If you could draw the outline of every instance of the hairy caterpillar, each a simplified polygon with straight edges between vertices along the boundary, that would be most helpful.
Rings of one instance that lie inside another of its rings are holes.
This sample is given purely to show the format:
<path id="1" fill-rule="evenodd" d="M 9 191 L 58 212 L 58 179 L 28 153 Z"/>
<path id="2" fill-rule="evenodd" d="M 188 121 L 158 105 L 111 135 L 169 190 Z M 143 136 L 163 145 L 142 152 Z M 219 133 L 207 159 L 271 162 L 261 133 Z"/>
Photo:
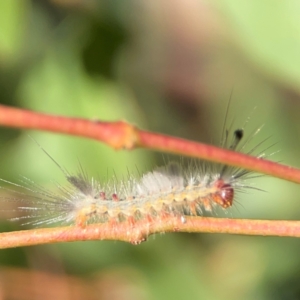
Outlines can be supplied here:
<path id="1" fill-rule="evenodd" d="M 187 166 L 182 162 L 171 162 L 164 166 L 147 173 L 138 178 L 130 174 L 126 180 L 119 180 L 115 178 L 105 183 L 101 183 L 93 178 L 89 178 L 81 166 L 76 174 L 71 174 L 61 167 L 45 150 L 41 148 L 63 172 L 68 182 L 66 186 L 57 185 L 57 192 L 53 192 L 38 185 L 24 177 L 22 184 L 12 183 L 1 179 L 1 181 L 23 189 L 24 192 L 14 192 L 15 197 L 8 196 L 7 200 L 18 200 L 17 210 L 24 214 L 11 220 L 22 220 L 24 224 L 30 224 L 34 226 L 42 226 L 55 223 L 66 224 L 73 224 L 83 227 L 87 224 L 109 222 L 128 222 L 134 224 L 141 220 L 151 223 L 158 221 L 167 216 L 179 216 L 184 223 L 186 216 L 201 216 L 205 212 L 212 212 L 217 206 L 226 209 L 233 204 L 235 193 L 241 189 L 253 187 L 244 182 L 254 175 L 246 170 L 229 166 L 193 159 L 188 162 Z M 241 143 L 244 133 L 243 129 L 238 129 L 231 134 L 227 129 L 221 145 L 233 151 L 243 151 L 247 142 Z M 256 156 L 260 158 L 265 157 L 264 150 Z M 246 153 L 251 154 L 258 148 L 255 147 Z M 249 138 L 251 139 L 256 133 Z"/>

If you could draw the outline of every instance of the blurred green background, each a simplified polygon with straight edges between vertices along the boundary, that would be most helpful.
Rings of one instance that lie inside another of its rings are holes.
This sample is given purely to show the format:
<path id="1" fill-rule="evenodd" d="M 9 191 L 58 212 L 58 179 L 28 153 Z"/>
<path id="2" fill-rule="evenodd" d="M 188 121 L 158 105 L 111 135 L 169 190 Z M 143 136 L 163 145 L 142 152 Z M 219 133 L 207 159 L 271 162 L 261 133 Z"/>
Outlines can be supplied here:
<path id="1" fill-rule="evenodd" d="M 126 120 L 145 129 L 211 143 L 218 144 L 228 101 L 233 88 L 229 119 L 237 126 L 242 126 L 250 115 L 245 134 L 264 124 L 263 130 L 254 140 L 258 143 L 268 137 L 267 146 L 276 143 L 267 153 L 278 152 L 269 158 L 299 168 L 300 95 L 300 2 L 296 0 L 249 1 L 227 0 L 203 1 L 199 0 L 151 1 L 129 0 L 10 0 L 0 2 L 0 99 L 3 104 L 54 114 L 105 120 Z M 175 233 L 150 237 L 149 241 L 138 246 L 117 242 L 80 242 L 4 250 L 0 250 L 0 291 L 2 299 L 243 299 L 300 299 L 300 243 L 299 239 Z M 109 174 L 122 174 L 137 167 L 142 172 L 162 163 L 162 155 L 145 150 L 121 151 L 117 152 L 95 141 L 49 133 L 0 128 L 0 148 L 1 178 L 16 182 L 21 174 L 50 189 L 56 188 L 52 181 L 64 183 L 63 175 L 27 135 L 32 136 L 62 165 L 72 172 L 77 170 L 78 158 L 89 174 L 102 178 Z M 299 186 L 269 177 L 252 180 L 254 185 L 266 192 L 253 190 L 239 195 L 235 206 L 229 211 L 229 216 L 239 218 L 284 219 L 300 219 Z M 4 214 L 1 223 L 1 231 L 19 230 L 19 224 L 7 222 Z"/>

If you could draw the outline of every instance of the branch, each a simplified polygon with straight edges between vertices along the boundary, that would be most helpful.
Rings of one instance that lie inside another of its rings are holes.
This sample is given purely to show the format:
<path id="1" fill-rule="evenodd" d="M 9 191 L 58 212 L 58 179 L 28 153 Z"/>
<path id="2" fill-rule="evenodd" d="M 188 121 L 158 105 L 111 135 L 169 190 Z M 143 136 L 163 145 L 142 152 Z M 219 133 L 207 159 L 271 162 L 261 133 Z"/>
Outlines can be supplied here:
<path id="1" fill-rule="evenodd" d="M 142 130 L 124 121 L 111 122 L 93 121 L 85 119 L 64 117 L 34 112 L 0 105 L 0 125 L 5 126 L 48 131 L 62 133 L 90 138 L 98 140 L 116 149 L 132 149 L 140 147 L 164 152 L 168 152 L 213 161 L 246 169 L 269 175 L 297 183 L 300 183 L 300 170 L 295 168 L 283 165 L 277 163 L 221 148 L 161 134 L 154 133 Z"/>
<path id="2" fill-rule="evenodd" d="M 187 232 L 224 233 L 248 235 L 276 236 L 287 237 L 300 237 L 300 221 L 282 221 L 238 219 L 213 218 L 201 217 L 186 217 L 186 222 L 182 223 L 180 218 L 171 217 L 161 221 L 150 223 L 141 221 L 132 226 L 128 222 L 115 224 L 113 226 L 109 223 L 88 225 L 84 228 L 75 226 L 71 227 L 44 228 L 2 233 L 0 235 L 0 249 L 25 246 L 63 242 L 83 241 L 94 240 L 115 240 L 139 244 L 147 239 L 152 234 L 164 232 Z"/>

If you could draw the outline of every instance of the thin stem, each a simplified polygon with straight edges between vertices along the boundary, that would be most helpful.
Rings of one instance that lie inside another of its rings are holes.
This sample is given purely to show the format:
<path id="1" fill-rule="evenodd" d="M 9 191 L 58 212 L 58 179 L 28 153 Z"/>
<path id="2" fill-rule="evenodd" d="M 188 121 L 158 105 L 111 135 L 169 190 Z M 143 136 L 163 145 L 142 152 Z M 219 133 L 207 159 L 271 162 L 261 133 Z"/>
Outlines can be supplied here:
<path id="1" fill-rule="evenodd" d="M 101 141 L 116 149 L 132 149 L 141 147 L 159 151 L 167 152 L 204 159 L 251 170 L 269 175 L 297 183 L 300 183 L 300 170 L 295 168 L 283 165 L 277 163 L 221 148 L 165 135 L 145 131 L 123 121 L 113 122 L 90 121 L 90 120 L 57 116 L 34 112 L 0 105 L 0 125 L 5 126 L 32 129 L 43 130 L 91 138 Z"/>
<path id="2" fill-rule="evenodd" d="M 195 217 L 187 217 L 185 224 L 178 218 L 168 218 L 159 222 L 154 222 L 150 224 L 142 221 L 133 226 L 128 223 L 120 223 L 112 225 L 108 223 L 102 224 L 89 225 L 84 228 L 78 227 L 63 227 L 35 229 L 12 232 L 0 233 L 0 249 L 51 243 L 80 241 L 97 240 L 116 240 L 138 244 L 144 241 L 152 234 L 164 232 L 194 232 L 217 233 L 223 233 L 249 235 L 276 236 L 285 237 L 300 237 L 300 221 L 286 221 L 235 219 L 217 218 Z"/>

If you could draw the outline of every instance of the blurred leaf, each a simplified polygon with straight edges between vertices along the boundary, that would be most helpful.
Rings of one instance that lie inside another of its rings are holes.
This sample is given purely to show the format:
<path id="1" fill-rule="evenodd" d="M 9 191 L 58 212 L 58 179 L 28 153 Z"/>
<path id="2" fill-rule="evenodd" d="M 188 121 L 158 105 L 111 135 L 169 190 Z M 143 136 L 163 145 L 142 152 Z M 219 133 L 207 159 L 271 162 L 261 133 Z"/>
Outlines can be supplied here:
<path id="1" fill-rule="evenodd" d="M 263 1 L 256 0 L 252 1 L 222 0 L 220 7 L 227 14 L 229 21 L 237 35 L 236 40 L 248 56 L 250 60 L 260 68 L 262 72 L 267 72 L 269 76 L 288 85 L 292 85 L 294 89 L 299 90 L 300 82 L 300 40 L 299 36 L 300 28 L 300 2 L 297 0 L 283 1 L 279 0 Z"/>
<path id="2" fill-rule="evenodd" d="M 2 64 L 6 65 L 10 61 L 15 59 L 21 49 L 20 48 L 24 40 L 24 35 L 27 23 L 26 17 L 28 13 L 29 1 L 25 0 L 10 0 L 8 1 L 0 1 L 0 29 L 0 65 Z"/>

